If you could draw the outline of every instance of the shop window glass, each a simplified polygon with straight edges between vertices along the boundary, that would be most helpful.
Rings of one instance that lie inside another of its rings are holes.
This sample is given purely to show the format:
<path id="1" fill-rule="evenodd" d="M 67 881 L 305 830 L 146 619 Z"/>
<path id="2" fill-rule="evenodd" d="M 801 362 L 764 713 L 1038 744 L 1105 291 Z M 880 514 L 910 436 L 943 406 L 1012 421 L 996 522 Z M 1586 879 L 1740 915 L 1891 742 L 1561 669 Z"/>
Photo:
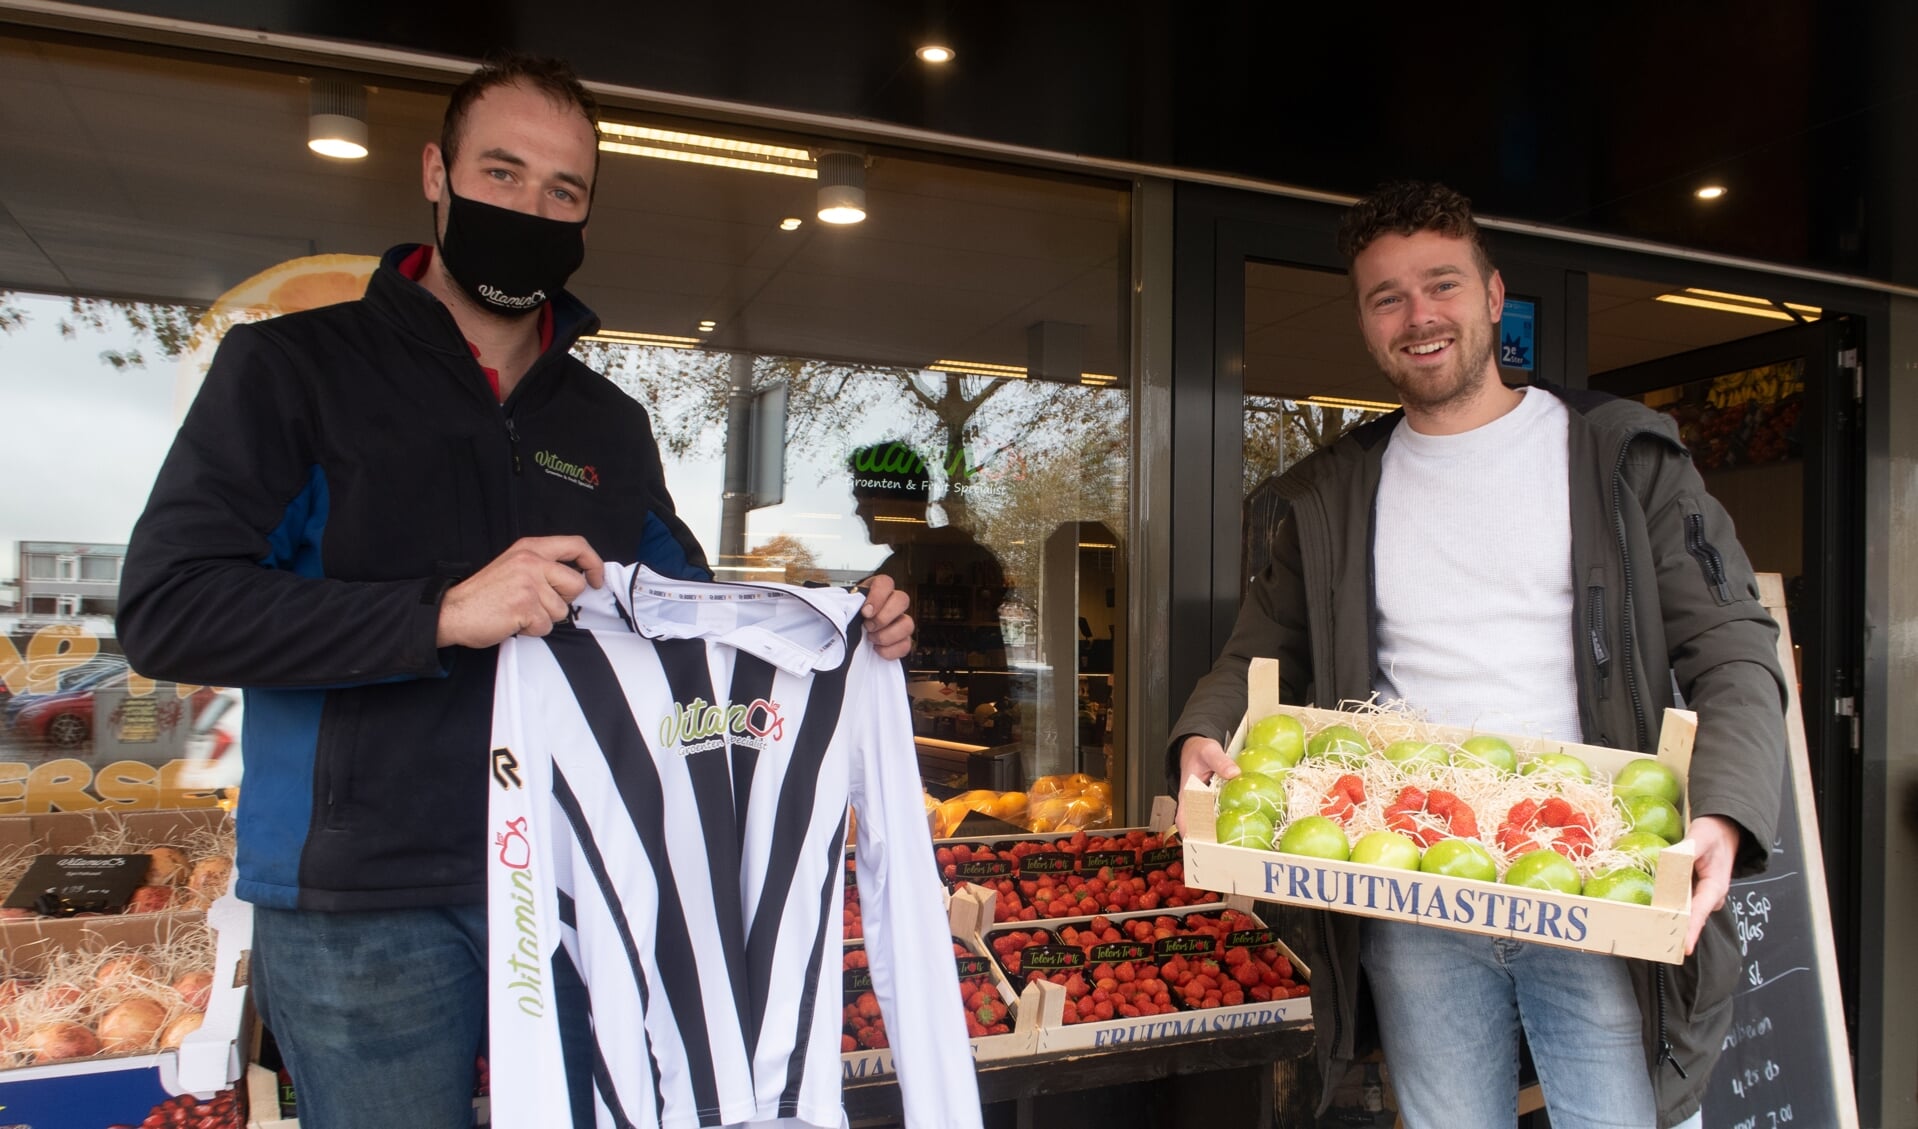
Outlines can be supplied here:
<path id="1" fill-rule="evenodd" d="M 608 152 L 603 152 L 585 265 L 570 285 L 606 326 L 577 352 L 651 412 L 674 499 L 722 579 L 851 582 L 883 570 L 909 592 L 919 627 L 907 674 L 921 773 L 945 831 L 974 809 L 1024 826 L 1067 827 L 1111 823 L 1110 796 L 1123 793 L 1129 520 L 1128 194 L 1125 187 L 875 151 L 866 160 L 867 221 L 841 229 L 816 221 L 816 181 Z M 427 237 L 414 160 L 423 141 L 437 138 L 444 95 L 381 86 L 368 97 L 372 158 L 363 164 L 322 160 L 305 149 L 306 90 L 294 75 L 0 36 L 0 94 L 29 105 L 34 90 L 65 89 L 76 121 L 21 121 L 0 140 L 0 161 L 44 174 L 0 188 L 0 224 L 37 252 L 0 261 L 0 396 L 32 426 L 13 429 L 0 461 L 10 481 L 35 483 L 0 500 L 0 560 L 31 539 L 121 546 L 222 333 L 239 322 L 355 297 L 386 247 Z M 32 581 L 58 581 L 51 560 L 25 560 L 21 614 L 0 617 L 0 665 L 13 701 L 53 693 L 59 673 L 118 658 L 107 595 L 33 591 Z M 90 763 L 176 756 L 172 736 L 136 751 L 105 737 L 107 709 L 100 725 L 62 728 L 63 750 Z M 0 763 L 35 760 L 51 750 L 38 728 L 0 726 Z M 819 141 L 607 109 L 607 119 L 799 143 Z M 133 678 L 114 691 L 198 703 L 201 690 Z M 117 581 L 115 560 L 81 551 L 72 578 Z"/>

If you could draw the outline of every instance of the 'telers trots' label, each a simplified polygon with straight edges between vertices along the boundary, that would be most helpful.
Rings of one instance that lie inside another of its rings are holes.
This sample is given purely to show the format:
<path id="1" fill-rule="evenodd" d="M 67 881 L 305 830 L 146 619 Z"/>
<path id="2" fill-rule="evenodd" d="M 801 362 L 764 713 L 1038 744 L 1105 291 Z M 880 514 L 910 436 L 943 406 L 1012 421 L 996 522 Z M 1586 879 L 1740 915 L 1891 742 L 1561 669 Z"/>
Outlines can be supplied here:
<path id="1" fill-rule="evenodd" d="M 989 975 L 991 970 L 991 962 L 989 958 L 976 956 L 955 956 L 958 977 L 962 979 Z"/>
<path id="2" fill-rule="evenodd" d="M 1013 865 L 1009 860 L 993 857 L 991 858 L 975 858 L 968 861 L 954 864 L 956 876 L 963 879 L 970 879 L 1004 877 L 1013 873 Z"/>
<path id="3" fill-rule="evenodd" d="M 1026 947 L 1021 954 L 1021 969 L 1025 971 L 1083 967 L 1087 961 L 1085 950 L 1072 946 L 1039 945 Z"/>
<path id="4" fill-rule="evenodd" d="M 851 998 L 871 989 L 872 985 L 871 968 L 853 968 L 844 970 L 843 977 L 843 990 L 846 997 Z"/>
<path id="5" fill-rule="evenodd" d="M 1116 963 L 1148 960 L 1153 954 L 1148 946 L 1139 942 L 1110 942 L 1092 945 L 1088 951 L 1088 958 L 1095 963 Z"/>
<path id="6" fill-rule="evenodd" d="M 1095 873 L 1105 868 L 1122 869 L 1129 869 L 1137 865 L 1137 856 L 1135 852 L 1123 850 L 1086 852 L 1081 857 L 1078 869 L 1083 873 Z"/>
<path id="7" fill-rule="evenodd" d="M 1021 874 L 1049 874 L 1070 873 L 1074 866 L 1073 856 L 1060 852 L 1036 852 L 1023 856 L 1019 861 L 1019 870 Z"/>
<path id="8" fill-rule="evenodd" d="M 1161 869 L 1173 863 L 1183 861 L 1183 847 L 1176 845 L 1144 851 L 1140 858 L 1140 864 L 1150 869 Z"/>
<path id="9" fill-rule="evenodd" d="M 1226 942 L 1228 948 L 1252 947 L 1253 948 L 1273 946 L 1276 942 L 1275 932 L 1270 929 L 1253 929 L 1229 932 Z"/>
<path id="10" fill-rule="evenodd" d="M 1158 938 L 1153 945 L 1153 954 L 1158 957 L 1187 956 L 1197 954 L 1211 954 L 1214 949 L 1214 940 L 1209 936 L 1192 936 L 1178 937 Z"/>

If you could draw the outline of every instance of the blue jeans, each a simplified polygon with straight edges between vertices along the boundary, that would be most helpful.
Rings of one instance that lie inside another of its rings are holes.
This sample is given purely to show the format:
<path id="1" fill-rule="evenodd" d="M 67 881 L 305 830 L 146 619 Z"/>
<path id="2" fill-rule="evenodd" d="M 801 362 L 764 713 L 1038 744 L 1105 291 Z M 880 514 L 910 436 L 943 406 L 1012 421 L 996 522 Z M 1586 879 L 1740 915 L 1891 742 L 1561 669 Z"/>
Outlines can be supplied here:
<path id="1" fill-rule="evenodd" d="M 486 1042 L 486 920 L 483 906 L 470 906 L 338 913 L 256 908 L 252 965 L 257 1007 L 276 1039 L 294 1081 L 301 1129 L 470 1129 L 477 1059 Z"/>
<path id="2" fill-rule="evenodd" d="M 1525 1032 L 1554 1129 L 1656 1129 L 1655 1106 L 1641 1033 L 1641 1017 L 1625 963 L 1618 958 L 1404 923 L 1368 920 L 1362 924 L 1362 964 L 1373 993 L 1387 1065 L 1406 1129 L 1490 1128 L 1516 1125 L 1520 1029 Z"/>

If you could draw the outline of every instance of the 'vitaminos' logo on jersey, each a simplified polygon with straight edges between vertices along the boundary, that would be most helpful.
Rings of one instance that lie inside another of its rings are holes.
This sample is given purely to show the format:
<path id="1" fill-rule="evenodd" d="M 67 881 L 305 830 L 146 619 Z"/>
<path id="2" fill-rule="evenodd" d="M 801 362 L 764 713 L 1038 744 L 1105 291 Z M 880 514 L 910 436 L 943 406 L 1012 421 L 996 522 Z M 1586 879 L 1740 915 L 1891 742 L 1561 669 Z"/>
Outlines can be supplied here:
<path id="1" fill-rule="evenodd" d="M 534 462 L 547 473 L 588 489 L 596 489 L 600 484 L 600 476 L 594 466 L 577 464 L 562 459 L 548 451 L 542 450 L 534 454 Z"/>
<path id="2" fill-rule="evenodd" d="M 689 704 L 676 703 L 659 725 L 660 748 L 679 747 L 674 751 L 683 756 L 724 748 L 729 738 L 733 744 L 759 749 L 783 737 L 783 720 L 780 704 L 761 698 L 747 705 L 709 704 L 702 698 L 696 698 Z"/>
<path id="3" fill-rule="evenodd" d="M 505 830 L 495 834 L 498 863 L 508 871 L 517 941 L 507 954 L 505 963 L 512 972 L 507 987 L 513 994 L 516 1005 L 529 1017 L 542 1018 L 545 1009 L 542 952 L 536 881 L 531 871 L 532 845 L 527 835 L 527 818 L 520 817 L 504 822 Z"/>

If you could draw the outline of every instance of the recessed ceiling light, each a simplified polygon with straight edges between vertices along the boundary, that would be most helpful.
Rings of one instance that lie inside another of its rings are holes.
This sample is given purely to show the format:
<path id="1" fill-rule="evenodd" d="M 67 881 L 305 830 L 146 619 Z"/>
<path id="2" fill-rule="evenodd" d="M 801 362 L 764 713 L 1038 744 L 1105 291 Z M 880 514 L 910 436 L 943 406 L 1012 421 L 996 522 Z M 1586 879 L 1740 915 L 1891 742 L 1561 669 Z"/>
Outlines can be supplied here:
<path id="1" fill-rule="evenodd" d="M 784 231 L 793 231 L 798 229 L 803 223 L 802 219 L 798 217 L 786 217 L 779 223 L 779 228 Z"/>
<path id="2" fill-rule="evenodd" d="M 1727 191 L 1726 186 L 1713 184 L 1701 187 L 1695 191 L 1695 195 L 1698 199 L 1707 201 L 1716 200 L 1726 195 Z"/>
<path id="3" fill-rule="evenodd" d="M 955 58 L 956 52 L 950 47 L 939 44 L 927 44 L 918 48 L 915 53 L 919 59 L 930 64 L 944 64 Z"/>
<path id="4" fill-rule="evenodd" d="M 711 332 L 716 329 L 716 321 L 709 319 L 703 319 L 698 324 L 699 331 L 704 332 Z"/>

